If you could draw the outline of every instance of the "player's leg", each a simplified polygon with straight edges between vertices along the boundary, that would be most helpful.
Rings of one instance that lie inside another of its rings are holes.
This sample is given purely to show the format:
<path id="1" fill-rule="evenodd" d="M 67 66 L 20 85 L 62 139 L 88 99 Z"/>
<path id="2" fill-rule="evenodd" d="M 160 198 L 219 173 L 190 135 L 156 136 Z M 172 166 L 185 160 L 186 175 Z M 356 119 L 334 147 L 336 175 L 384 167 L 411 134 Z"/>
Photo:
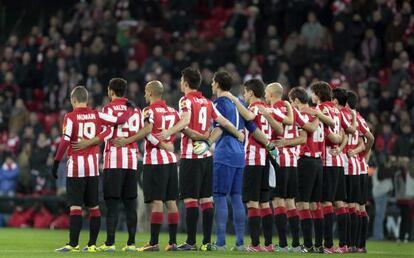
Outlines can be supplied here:
<path id="1" fill-rule="evenodd" d="M 300 235 L 299 237 L 300 229 L 299 225 L 300 223 L 299 214 L 296 208 L 295 199 L 297 196 L 298 190 L 297 167 L 290 167 L 288 170 L 288 180 L 286 198 L 287 215 L 291 233 L 292 237 L 292 252 L 301 252 L 300 241 Z"/>
<path id="2" fill-rule="evenodd" d="M 84 192 L 86 184 L 84 178 L 67 178 L 66 184 L 67 190 L 67 202 L 70 209 L 69 232 L 69 243 L 62 247 L 55 250 L 57 252 L 71 252 L 80 250 L 78 244 L 79 240 L 79 236 L 82 226 L 82 209 L 84 197 Z"/>
<path id="3" fill-rule="evenodd" d="M 199 216 L 199 206 L 198 202 L 201 180 L 201 169 L 202 169 L 200 160 L 196 159 L 193 160 L 189 159 L 181 159 L 180 170 L 179 184 L 180 194 L 180 198 L 184 200 L 184 204 L 186 213 L 186 223 L 187 237 L 186 242 L 178 246 L 178 250 L 182 251 L 197 250 L 196 241 L 196 236 L 197 224 Z"/>
<path id="4" fill-rule="evenodd" d="M 246 249 L 246 251 L 261 251 L 260 242 L 260 223 L 261 219 L 260 215 L 259 202 L 260 196 L 261 174 L 260 176 L 261 171 L 258 166 L 246 166 L 244 170 L 243 185 L 243 202 L 245 202 L 248 212 L 248 224 L 251 241 L 251 243 Z"/>
<path id="5" fill-rule="evenodd" d="M 335 210 L 337 218 L 338 233 L 339 239 L 339 248 L 336 249 L 336 252 L 341 253 L 345 253 L 348 251 L 347 248 L 348 228 L 350 223 L 350 218 L 349 214 L 348 205 L 346 201 L 347 199 L 347 182 L 346 178 L 350 176 L 344 176 L 344 168 L 342 167 L 335 168 L 338 172 L 338 185 L 335 197 L 335 201 L 334 203 L 336 210 Z"/>
<path id="6" fill-rule="evenodd" d="M 335 194 L 337 189 L 338 179 L 338 175 L 339 171 L 333 167 L 323 167 L 323 192 L 322 197 L 323 201 L 322 205 L 323 209 L 324 221 L 324 253 L 334 253 L 333 244 L 333 231 L 334 215 L 333 202 L 335 198 Z"/>
<path id="7" fill-rule="evenodd" d="M 216 236 L 217 238 L 215 243 L 218 249 L 225 249 L 226 243 L 225 236 L 226 238 L 226 229 L 228 214 L 227 194 L 229 194 L 231 189 L 234 176 L 237 168 L 230 167 L 226 165 L 218 163 L 214 163 L 213 170 L 213 196 L 215 207 L 215 214 Z"/>
<path id="8" fill-rule="evenodd" d="M 135 239 L 137 224 L 137 200 L 138 188 L 137 190 L 138 184 L 138 175 L 137 170 L 131 170 L 126 170 L 123 185 L 122 193 L 121 197 L 123 205 L 125 209 L 126 217 L 126 221 L 128 233 L 128 237 L 127 244 L 122 250 L 129 251 L 133 251 L 135 248 Z"/>
<path id="9" fill-rule="evenodd" d="M 270 206 L 270 194 L 269 177 L 270 169 L 269 160 L 266 161 L 266 166 L 262 167 L 262 176 L 260 196 L 259 202 L 261 215 L 262 229 L 264 237 L 264 250 L 270 252 L 274 252 L 273 242 L 272 244 L 274 218 L 273 211 Z"/>
<path id="10" fill-rule="evenodd" d="M 296 199 L 297 203 L 296 204 L 299 211 L 300 222 L 302 230 L 304 243 L 303 246 L 303 252 L 310 252 L 313 245 L 312 240 L 312 217 L 309 202 L 312 196 L 312 191 L 314 187 L 315 183 L 317 179 L 317 173 L 316 168 L 312 159 L 305 157 L 301 157 L 298 161 L 298 198 Z"/>
<path id="11" fill-rule="evenodd" d="M 287 189 L 287 178 L 286 174 L 287 172 L 285 167 L 280 167 L 275 171 L 276 175 L 276 188 L 272 192 L 272 196 L 274 212 L 274 219 L 279 239 L 279 243 L 276 251 L 286 252 L 288 251 L 287 240 L 287 221 L 288 223 L 286 206 L 284 198 L 286 197 Z"/>
<path id="12" fill-rule="evenodd" d="M 121 170 L 113 169 L 105 169 L 103 175 L 104 175 L 103 184 L 104 198 L 106 206 L 106 219 L 107 237 L 105 243 L 98 248 L 99 251 L 108 251 L 112 252 L 115 251 L 115 234 L 118 222 L 118 209 L 121 196 L 121 191 L 123 179 L 125 176 L 125 171 Z"/>
<path id="13" fill-rule="evenodd" d="M 215 249 L 211 242 L 211 238 L 214 218 L 214 214 L 213 193 L 213 157 L 209 157 L 201 160 L 202 164 L 202 173 L 200 189 L 199 195 L 200 197 L 200 204 L 202 212 L 202 217 L 203 239 L 202 244 L 199 249 L 202 251 L 210 251 Z"/>
<path id="14" fill-rule="evenodd" d="M 143 165 L 143 181 L 144 203 L 150 203 L 151 208 L 150 221 L 150 240 L 148 244 L 141 248 L 138 248 L 138 251 L 159 251 L 159 247 L 158 243 L 159 235 L 161 227 L 163 220 L 163 202 L 166 190 L 167 178 L 168 172 L 164 165 Z"/>
<path id="15" fill-rule="evenodd" d="M 366 251 L 366 241 L 368 229 L 369 222 L 369 218 L 367 213 L 366 211 L 366 207 L 365 205 L 367 201 L 368 187 L 368 174 L 364 174 L 360 176 L 361 192 L 361 196 L 359 204 L 359 210 L 360 228 L 360 232 L 358 232 L 359 239 L 357 243 L 358 251 L 358 252 L 365 253 Z"/>
<path id="16" fill-rule="evenodd" d="M 168 222 L 169 240 L 168 244 L 165 249 L 167 251 L 177 251 L 177 242 L 176 238 L 179 219 L 179 214 L 177 206 L 176 201 L 178 197 L 178 181 L 177 164 L 173 163 L 168 165 L 169 171 L 167 190 L 166 197 L 166 203 L 168 214 Z"/>
<path id="17" fill-rule="evenodd" d="M 98 205 L 99 203 L 99 176 L 90 177 L 86 178 L 87 183 L 85 193 L 85 199 L 84 201 L 86 206 L 89 207 L 90 222 L 89 225 L 89 241 L 87 246 L 82 250 L 89 252 L 96 252 L 96 243 L 98 236 L 100 228 L 101 222 L 101 215 L 100 210 Z"/>
<path id="18" fill-rule="evenodd" d="M 313 252 L 319 253 L 323 253 L 323 247 L 324 225 L 324 219 L 322 207 L 320 204 L 323 198 L 323 172 L 322 161 L 318 158 L 315 162 L 316 178 L 310 200 L 311 201 L 310 208 L 311 209 L 315 238 Z"/>
<path id="19" fill-rule="evenodd" d="M 349 176 L 351 177 L 352 189 L 352 193 L 350 193 L 350 197 L 348 199 L 350 202 L 350 207 L 349 209 L 351 225 L 350 230 L 350 238 L 348 242 L 348 247 L 350 248 L 349 252 L 357 252 L 357 241 L 360 224 L 359 215 L 359 202 L 358 204 L 360 197 L 360 184 L 359 175 L 352 175 L 354 176 Z"/>
<path id="20" fill-rule="evenodd" d="M 235 245 L 231 250 L 245 250 L 244 243 L 245 224 L 246 218 L 245 210 L 242 199 L 243 175 L 243 168 L 237 168 L 234 176 L 230 194 L 232 208 L 233 216 L 233 223 L 235 231 L 236 237 L 236 241 Z"/>

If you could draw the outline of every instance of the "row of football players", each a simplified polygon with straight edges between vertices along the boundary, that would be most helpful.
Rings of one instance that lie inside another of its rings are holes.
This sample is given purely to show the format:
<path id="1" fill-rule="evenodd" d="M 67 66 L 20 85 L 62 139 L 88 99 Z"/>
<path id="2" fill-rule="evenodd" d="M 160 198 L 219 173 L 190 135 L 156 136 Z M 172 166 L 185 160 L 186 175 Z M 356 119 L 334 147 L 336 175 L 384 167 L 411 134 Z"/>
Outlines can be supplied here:
<path id="1" fill-rule="evenodd" d="M 91 239 L 85 250 L 115 251 L 115 230 L 117 219 L 117 203 L 121 198 L 127 210 L 129 238 L 127 245 L 123 250 L 134 250 L 136 219 L 133 208 L 136 204 L 136 183 L 137 156 L 136 141 L 145 137 L 144 170 L 144 189 L 145 201 L 152 204 L 151 223 L 151 241 L 140 251 L 158 250 L 158 233 L 163 220 L 163 202 L 167 204 L 170 240 L 166 250 L 197 250 L 195 238 L 199 204 L 202 210 L 204 239 L 200 250 L 224 249 L 225 241 L 222 236 L 223 224 L 228 218 L 221 213 L 228 208 L 222 205 L 223 196 L 231 194 L 237 239 L 235 249 L 243 250 L 244 210 L 240 200 L 243 184 L 243 198 L 248 207 L 249 227 L 253 243 L 245 249 L 252 251 L 272 251 L 273 212 L 280 240 L 278 250 L 287 252 L 286 231 L 288 219 L 293 237 L 292 250 L 305 252 L 312 251 L 324 252 L 346 251 L 346 245 L 355 246 L 359 228 L 364 229 L 364 222 L 361 227 L 351 226 L 359 221 L 353 211 L 357 204 L 366 202 L 356 193 L 357 202 L 346 197 L 346 188 L 365 189 L 365 176 L 357 176 L 361 164 L 366 165 L 363 155 L 356 155 L 371 146 L 372 136 L 367 129 L 365 122 L 353 112 L 346 112 L 347 96 L 356 96 L 343 90 L 335 90 L 335 101 L 331 103 L 330 88 L 326 83 L 317 83 L 312 86 L 314 102 L 318 103 L 318 109 L 307 108 L 307 93 L 298 87 L 289 93 L 293 109 L 288 102 L 281 101 L 283 90 L 280 84 L 274 83 L 265 87 L 260 80 L 251 80 L 245 83 L 244 99 L 249 105 L 248 109 L 229 93 L 232 78 L 225 72 L 216 73 L 212 85 L 213 91 L 218 96 L 215 107 L 197 91 L 200 81 L 199 71 L 186 68 L 182 73 L 181 88 L 185 95 L 180 101 L 180 115 L 161 100 L 163 89 L 162 84 L 156 81 L 146 84 L 145 97 L 150 106 L 145 109 L 142 124 L 139 110 L 127 111 L 127 100 L 122 97 L 127 85 L 121 79 L 112 79 L 107 90 L 112 101 L 103 111 L 107 114 L 95 113 L 96 121 L 80 122 L 81 118 L 94 120 L 89 116 L 79 116 L 79 108 L 66 116 L 64 126 L 64 138 L 75 145 L 69 145 L 68 179 L 68 195 L 71 208 L 71 242 L 59 251 L 76 250 L 78 231 L 79 212 L 82 204 L 91 207 L 91 220 L 97 217 L 97 190 L 95 195 L 95 178 L 97 174 L 97 143 L 106 140 L 104 156 L 104 198 L 108 209 L 107 218 L 107 240 L 100 248 L 95 248 L 97 234 L 91 234 Z M 186 209 L 187 242 L 177 247 L 175 238 L 178 215 L 175 201 L 178 195 L 177 160 L 172 151 L 172 144 L 175 133 L 184 131 L 181 144 L 180 196 L 184 201 Z M 332 247 L 333 200 L 337 209 L 338 221 L 343 221 L 340 246 L 336 251 Z M 216 224 L 218 240 L 215 245 L 211 244 L 211 231 L 213 220 L 213 193 L 216 206 Z M 269 159 L 276 172 L 276 189 L 269 181 Z M 241 145 L 245 135 L 238 130 L 245 127 L 250 131 L 245 153 Z M 304 246 L 299 246 L 299 216 L 301 221 L 304 238 Z M 207 146 L 217 140 L 214 158 L 214 164 Z M 260 223 L 265 237 L 265 247 L 259 245 Z M 209 133 L 210 119 L 216 120 L 223 127 L 217 126 Z M 357 210 L 366 224 L 366 213 L 362 204 Z M 312 219 L 315 225 L 315 248 L 312 242 Z M 76 88 L 71 95 L 72 104 L 77 105 Z M 99 133 L 100 124 L 103 120 L 107 127 L 103 132 Z M 270 140 L 275 140 L 280 155 L 275 155 L 275 148 Z M 344 201 L 348 201 L 352 220 L 348 218 L 348 212 Z M 367 144 L 358 139 L 362 136 L 368 138 Z M 269 204 L 269 198 L 273 199 L 274 213 Z M 342 162 L 349 160 L 348 165 L 344 171 Z M 350 221 L 351 227 L 348 235 L 345 230 Z M 364 237 L 358 243 L 363 251 Z M 344 172 L 353 176 L 345 180 Z M 335 106 L 334 102 L 341 107 L 342 114 Z M 262 101 L 263 97 L 269 102 L 270 107 Z M 325 235 L 325 248 L 322 247 L 322 239 Z M 247 122 L 239 118 L 239 111 Z M 340 130 L 341 126 L 346 130 L 347 135 Z M 295 197 L 299 210 L 298 214 L 295 205 Z M 319 205 L 323 201 L 323 214 Z M 110 127 L 109 123 L 122 125 Z M 98 125 L 91 129 L 94 122 Z"/>

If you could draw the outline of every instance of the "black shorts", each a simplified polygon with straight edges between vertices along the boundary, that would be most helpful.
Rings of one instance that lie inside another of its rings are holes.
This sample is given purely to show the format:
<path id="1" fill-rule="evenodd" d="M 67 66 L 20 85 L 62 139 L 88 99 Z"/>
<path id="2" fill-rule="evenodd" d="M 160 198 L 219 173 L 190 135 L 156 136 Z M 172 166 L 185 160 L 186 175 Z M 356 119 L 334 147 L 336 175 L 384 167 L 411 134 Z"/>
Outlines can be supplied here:
<path id="1" fill-rule="evenodd" d="M 149 203 L 155 200 L 160 200 L 164 202 L 166 201 L 175 200 L 178 198 L 178 181 L 177 166 L 175 162 L 171 164 L 157 165 L 143 165 L 143 185 L 144 199 L 145 203 Z"/>
<path id="2" fill-rule="evenodd" d="M 91 177 L 81 177 L 83 178 L 68 177 L 66 181 L 67 198 L 67 202 L 68 206 L 80 206 L 93 207 L 99 205 L 99 176 L 95 176 Z"/>
<path id="3" fill-rule="evenodd" d="M 346 201 L 348 203 L 359 203 L 360 199 L 361 199 L 360 188 L 360 176 L 358 175 L 347 175 L 346 177 L 345 175 L 346 181 L 347 198 Z"/>
<path id="4" fill-rule="evenodd" d="M 297 202 L 320 202 L 322 199 L 323 170 L 322 162 L 321 158 L 300 157 L 298 160 L 298 195 Z"/>
<path id="5" fill-rule="evenodd" d="M 243 202 L 248 202 L 250 201 L 263 203 L 268 202 L 270 197 L 269 176 L 269 165 L 267 161 L 265 166 L 247 166 L 244 168 L 243 185 Z"/>
<path id="6" fill-rule="evenodd" d="M 343 167 L 323 167 L 323 182 L 322 201 L 327 202 L 332 202 L 338 200 L 344 201 L 346 196 L 345 184 L 344 171 Z"/>
<path id="7" fill-rule="evenodd" d="M 181 159 L 179 175 L 179 179 L 180 199 L 185 199 L 189 198 L 196 199 L 207 198 L 212 197 L 212 192 L 213 190 L 212 183 L 213 157 L 206 157 L 208 158 L 194 159 Z"/>
<path id="8" fill-rule="evenodd" d="M 368 199 L 368 182 L 369 178 L 368 174 L 362 174 L 359 176 L 360 180 L 360 198 L 358 203 L 361 205 L 365 205 Z"/>
<path id="9" fill-rule="evenodd" d="M 297 167 L 278 167 L 278 169 L 275 168 L 276 180 L 276 188 L 272 190 L 272 192 L 271 197 L 274 198 L 293 199 L 297 197 L 298 193 L 298 174 Z"/>
<path id="10" fill-rule="evenodd" d="M 104 177 L 103 189 L 104 195 L 104 200 L 111 199 L 121 199 L 125 200 L 132 199 L 136 199 L 137 197 L 138 175 L 137 170 L 127 169 L 104 169 L 103 173 Z"/>
<path id="11" fill-rule="evenodd" d="M 338 182 L 337 189 L 335 197 L 335 201 L 346 201 L 347 199 L 347 195 L 346 180 L 343 167 L 339 167 L 338 178 Z"/>

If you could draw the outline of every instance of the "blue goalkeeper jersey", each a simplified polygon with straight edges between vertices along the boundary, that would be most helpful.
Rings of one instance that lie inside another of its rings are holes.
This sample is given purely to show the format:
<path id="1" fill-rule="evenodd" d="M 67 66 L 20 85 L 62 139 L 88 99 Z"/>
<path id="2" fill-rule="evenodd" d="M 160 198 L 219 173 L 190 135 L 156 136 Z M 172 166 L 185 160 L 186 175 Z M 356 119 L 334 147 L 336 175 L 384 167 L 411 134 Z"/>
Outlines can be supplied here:
<path id="1" fill-rule="evenodd" d="M 245 157 L 244 144 L 240 142 L 231 134 L 222 127 L 223 133 L 216 143 L 214 153 L 214 163 L 220 163 L 229 166 L 233 167 L 242 168 L 245 166 Z M 231 100 L 226 97 L 218 97 L 214 102 L 215 106 L 221 114 L 224 117 L 232 123 L 238 130 L 242 130 L 246 127 L 249 132 L 254 132 L 256 128 L 255 122 L 250 121 L 245 121 L 238 111 L 235 105 Z M 221 126 L 214 122 L 214 127 Z"/>

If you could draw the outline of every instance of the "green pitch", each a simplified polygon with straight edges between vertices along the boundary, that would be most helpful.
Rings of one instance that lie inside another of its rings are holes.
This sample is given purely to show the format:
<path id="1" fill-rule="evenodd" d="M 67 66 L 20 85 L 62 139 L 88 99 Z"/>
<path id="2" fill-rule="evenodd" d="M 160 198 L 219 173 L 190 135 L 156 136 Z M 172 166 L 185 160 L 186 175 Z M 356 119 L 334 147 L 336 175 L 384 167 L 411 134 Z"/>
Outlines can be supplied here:
<path id="1" fill-rule="evenodd" d="M 120 251 L 113 253 L 67 253 L 63 254 L 55 253 L 53 250 L 64 245 L 68 240 L 68 231 L 54 230 L 12 229 L 0 229 L 0 257 L 20 258 L 45 257 L 43 258 L 54 257 L 200 257 L 204 256 L 225 257 L 282 257 L 324 257 L 331 256 L 338 257 L 343 255 L 291 254 L 263 253 L 241 253 L 226 251 L 228 252 L 167 252 L 162 251 L 155 253 L 124 253 Z M 414 257 L 414 243 L 397 245 L 395 242 L 378 242 L 368 241 L 368 254 L 347 254 L 343 257 L 365 257 L 369 258 L 384 257 Z M 121 249 L 125 243 L 126 239 L 126 234 L 122 232 L 117 234 L 117 248 Z M 148 241 L 148 234 L 137 233 L 137 245 L 141 246 Z M 81 235 L 80 244 L 81 249 L 86 244 L 89 232 L 83 231 Z M 163 233 L 160 237 L 161 243 L 160 247 L 163 249 L 169 236 Z M 98 243 L 102 243 L 105 236 L 105 232 L 101 232 Z M 178 235 L 179 244 L 184 240 L 184 235 Z M 234 237 L 228 237 L 227 241 L 231 244 L 234 242 Z M 201 239 L 200 235 L 197 239 Z"/>

